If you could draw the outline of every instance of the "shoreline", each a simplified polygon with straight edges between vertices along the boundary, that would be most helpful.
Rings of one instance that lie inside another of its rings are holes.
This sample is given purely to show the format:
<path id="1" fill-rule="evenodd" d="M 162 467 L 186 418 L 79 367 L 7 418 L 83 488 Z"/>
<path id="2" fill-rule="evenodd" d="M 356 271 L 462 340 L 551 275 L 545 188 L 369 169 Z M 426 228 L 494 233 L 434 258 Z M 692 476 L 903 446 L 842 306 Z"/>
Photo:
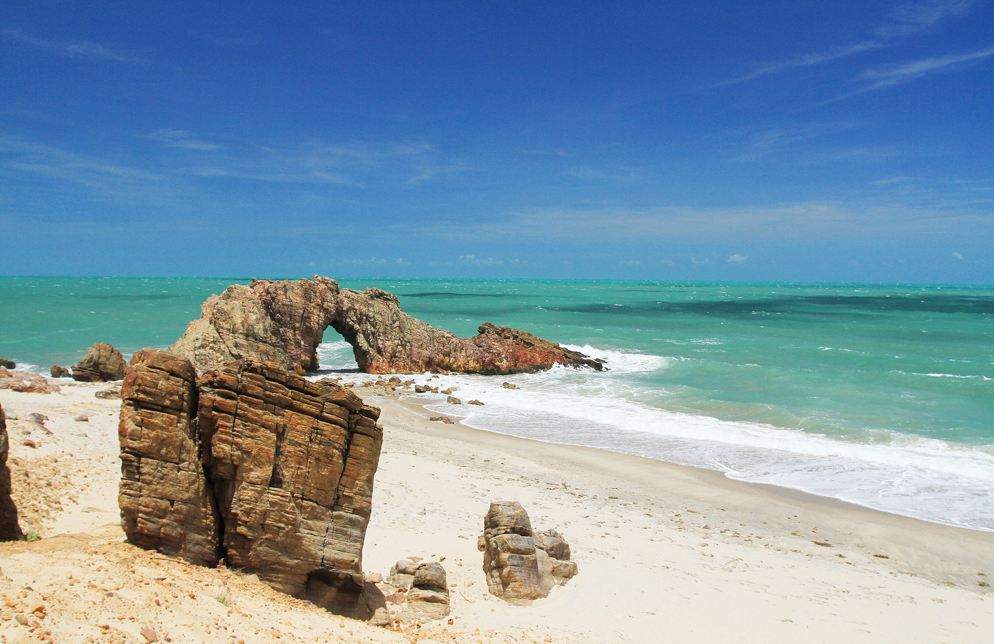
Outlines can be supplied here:
<path id="1" fill-rule="evenodd" d="M 613 455 L 622 456 L 678 468 L 685 468 L 703 473 L 709 477 L 752 487 L 768 488 L 771 492 L 789 495 L 799 495 L 814 502 L 823 502 L 850 506 L 880 514 L 894 516 L 917 522 L 961 530 L 973 531 L 994 535 L 994 528 L 988 528 L 962 525 L 938 520 L 927 519 L 894 511 L 880 509 L 872 506 L 834 496 L 812 492 L 786 484 L 752 481 L 730 477 L 719 470 L 697 465 L 682 463 L 625 451 L 616 451 L 606 447 L 560 442 L 531 437 L 525 437 L 475 426 L 466 423 L 461 419 L 446 412 L 428 409 L 429 403 L 420 405 L 428 412 L 452 416 L 458 426 L 467 430 L 487 433 L 528 442 L 598 451 Z M 714 417 L 700 416 L 710 419 Z"/>
<path id="2" fill-rule="evenodd" d="M 450 439 L 502 449 L 511 449 L 516 453 L 547 452 L 564 463 L 598 470 L 644 487 L 658 487 L 667 480 L 677 479 L 698 484 L 698 493 L 687 500 L 714 503 L 727 496 L 740 500 L 752 498 L 756 504 L 768 503 L 786 511 L 799 510 L 825 516 L 833 521 L 849 523 L 857 527 L 850 531 L 826 528 L 819 535 L 836 534 L 839 545 L 861 537 L 868 540 L 881 531 L 893 531 L 892 548 L 918 548 L 948 563 L 959 560 L 966 569 L 994 566 L 994 531 L 958 526 L 880 510 L 834 497 L 820 495 L 781 485 L 752 482 L 730 478 L 717 471 L 598 447 L 560 443 L 516 436 L 470 426 L 454 418 L 455 424 L 432 423 L 431 437 L 441 433 Z M 401 396 L 395 402 L 427 420 L 429 415 L 441 413 L 427 409 L 429 403 Z M 388 410 L 391 406 L 390 397 L 381 395 L 375 398 Z M 960 581 L 968 581 L 976 577 L 967 573 Z M 937 581 L 950 581 L 937 575 L 931 578 Z M 987 552 L 975 551 L 972 547 L 987 548 Z M 964 553 L 963 543 L 970 544 Z M 893 557 L 881 561 L 897 560 Z"/>
<path id="3" fill-rule="evenodd" d="M 600 449 L 547 443 L 431 421 L 422 401 L 378 387 L 360 387 L 356 393 L 381 409 L 384 439 L 363 555 L 364 572 L 385 574 L 396 560 L 414 555 L 442 562 L 450 587 L 451 619 L 429 622 L 405 631 L 390 631 L 335 616 L 312 605 L 277 594 L 251 575 L 224 569 L 203 568 L 126 544 L 119 522 L 117 492 L 120 470 L 116 432 L 120 401 L 95 399 L 93 394 L 108 385 L 74 383 L 51 395 L 0 391 L 0 401 L 8 411 L 15 501 L 22 510 L 22 527 L 36 532 L 40 540 L 0 544 L 0 593 L 15 605 L 0 612 L 12 616 L 42 603 L 47 609 L 41 625 L 61 641 L 83 638 L 139 640 L 143 625 L 181 641 L 217 641 L 218 636 L 260 640 L 396 641 L 402 639 L 513 641 L 649 641 L 664 633 L 673 640 L 780 642 L 846 640 L 876 642 L 884 631 L 906 641 L 983 642 L 994 628 L 993 594 L 988 583 L 994 579 L 994 535 L 907 518 L 778 487 L 730 480 L 718 473 Z M 558 529 L 569 543 L 580 574 L 530 606 L 511 606 L 488 593 L 476 544 L 490 501 L 519 500 L 537 529 Z M 0 637 L 24 638 L 20 625 L 0 614 Z M 48 434 L 31 425 L 28 414 L 45 413 Z M 37 449 L 23 446 L 26 437 L 41 441 Z M 87 423 L 73 420 L 80 412 L 90 415 Z"/>

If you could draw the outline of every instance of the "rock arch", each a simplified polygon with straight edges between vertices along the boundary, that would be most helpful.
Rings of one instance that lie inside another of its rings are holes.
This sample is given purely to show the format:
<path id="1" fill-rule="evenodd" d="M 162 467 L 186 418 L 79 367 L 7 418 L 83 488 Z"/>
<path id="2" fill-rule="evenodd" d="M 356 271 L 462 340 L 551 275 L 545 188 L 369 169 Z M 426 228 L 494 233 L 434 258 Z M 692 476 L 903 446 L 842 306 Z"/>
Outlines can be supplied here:
<path id="1" fill-rule="evenodd" d="M 359 369 L 368 373 L 456 372 L 486 374 L 505 374 L 545 370 L 557 364 L 603 369 L 602 363 L 521 330 L 484 323 L 473 338 L 461 338 L 403 313 L 396 296 L 380 289 L 354 290 L 341 288 L 334 279 L 318 276 L 300 280 L 255 280 L 247 285 L 234 285 L 203 303 L 201 317 L 191 323 L 170 351 L 189 358 L 199 373 L 215 369 L 234 359 L 251 359 L 272 362 L 289 370 L 308 371 L 318 368 L 317 349 L 328 326 L 335 329 L 352 347 Z"/>

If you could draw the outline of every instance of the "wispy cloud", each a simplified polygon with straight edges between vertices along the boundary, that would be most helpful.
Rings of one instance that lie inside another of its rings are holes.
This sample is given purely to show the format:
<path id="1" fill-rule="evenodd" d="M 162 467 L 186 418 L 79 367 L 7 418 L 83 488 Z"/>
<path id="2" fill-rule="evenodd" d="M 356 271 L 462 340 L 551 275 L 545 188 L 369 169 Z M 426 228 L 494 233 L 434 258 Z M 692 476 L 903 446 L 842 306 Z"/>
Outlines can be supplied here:
<path id="1" fill-rule="evenodd" d="M 884 21 L 873 30 L 873 37 L 852 42 L 828 49 L 800 54 L 778 60 L 755 63 L 751 70 L 737 77 L 717 83 L 715 87 L 733 85 L 792 70 L 820 66 L 857 55 L 891 46 L 895 40 L 929 31 L 945 20 L 966 15 L 976 4 L 976 0 L 924 0 L 899 5 L 892 10 Z"/>
<path id="2" fill-rule="evenodd" d="M 804 202 L 721 209 L 707 209 L 666 206 L 648 209 L 558 210 L 519 212 L 494 220 L 458 223 L 443 221 L 406 230 L 406 234 L 442 239 L 480 243 L 510 239 L 533 242 L 593 243 L 643 243 L 650 240 L 695 243 L 740 243 L 744 240 L 761 241 L 809 240 L 813 237 L 828 239 L 870 238 L 876 235 L 892 237 L 896 229 L 905 234 L 920 234 L 953 224 L 978 228 L 994 226 L 990 210 L 945 210 L 935 207 L 914 209 L 900 205 L 875 206 L 869 203 Z M 478 258 L 468 255 L 466 261 Z"/>
<path id="3" fill-rule="evenodd" d="M 738 77 L 715 83 L 715 87 L 733 85 L 795 69 L 810 67 L 829 63 L 861 53 L 882 48 L 885 43 L 870 40 L 848 44 L 828 50 L 803 54 L 776 61 L 769 61 L 755 64 L 752 70 Z"/>
<path id="4" fill-rule="evenodd" d="M 132 197 L 138 194 L 146 196 L 169 189 L 171 181 L 167 176 L 147 169 L 76 152 L 17 137 L 0 134 L 0 165 L 20 173 L 26 173 L 83 186 L 105 196 L 121 196 Z"/>
<path id="5" fill-rule="evenodd" d="M 744 263 L 748 260 L 748 256 L 738 253 L 733 253 L 726 258 L 726 263 L 735 264 L 740 264 Z"/>
<path id="6" fill-rule="evenodd" d="M 186 130 L 174 129 L 160 129 L 147 134 L 145 137 L 166 147 L 189 150 L 206 151 L 214 151 L 220 149 L 219 145 L 196 137 L 193 133 Z"/>
<path id="7" fill-rule="evenodd" d="M 487 256 L 478 256 L 474 254 L 466 254 L 458 257 L 458 262 L 462 264 L 478 267 L 490 267 L 510 265 L 515 266 L 521 265 L 527 262 L 516 258 L 510 258 L 506 259 Z"/>
<path id="8" fill-rule="evenodd" d="M 331 143 L 320 141 L 310 141 L 305 143 L 282 145 L 240 144 L 232 143 L 226 147 L 227 154 L 211 157 L 210 162 L 187 169 L 188 174 L 206 178 L 229 178 L 273 183 L 328 184 L 359 186 L 387 182 L 408 186 L 423 183 L 445 175 L 463 171 L 469 168 L 456 161 L 445 160 L 433 144 L 421 142 L 381 142 L 361 141 L 345 143 Z"/>
<path id="9" fill-rule="evenodd" d="M 947 71 L 971 62 L 983 60 L 994 55 L 994 46 L 963 54 L 955 54 L 921 59 L 895 65 L 883 66 L 869 69 L 863 72 L 861 78 L 870 82 L 862 91 L 871 91 L 896 85 L 911 81 L 926 75 Z"/>
<path id="10" fill-rule="evenodd" d="M 642 169 L 628 166 L 615 166 L 607 168 L 588 166 L 572 166 L 563 170 L 559 175 L 565 178 L 584 181 L 605 182 L 627 184 L 640 182 L 645 179 L 646 173 Z"/>
<path id="11" fill-rule="evenodd" d="M 0 36 L 10 42 L 47 51 L 54 54 L 72 58 L 100 60 L 132 64 L 149 64 L 147 59 L 124 52 L 117 51 L 99 43 L 87 41 L 63 41 L 29 35 L 19 30 L 7 28 L 0 31 Z"/>
<path id="12" fill-rule="evenodd" d="M 877 28 L 875 33 L 880 37 L 886 39 L 909 36 L 930 30 L 946 19 L 963 16 L 970 12 L 977 3 L 976 0 L 930 0 L 926 1 L 906 3 L 899 5 L 891 12 L 888 20 Z"/>
<path id="13" fill-rule="evenodd" d="M 853 121 L 831 121 L 827 122 L 813 122 L 758 130 L 748 133 L 745 137 L 744 143 L 745 151 L 733 160 L 749 161 L 786 151 L 824 138 L 829 136 L 854 130 L 860 127 L 860 123 Z"/>

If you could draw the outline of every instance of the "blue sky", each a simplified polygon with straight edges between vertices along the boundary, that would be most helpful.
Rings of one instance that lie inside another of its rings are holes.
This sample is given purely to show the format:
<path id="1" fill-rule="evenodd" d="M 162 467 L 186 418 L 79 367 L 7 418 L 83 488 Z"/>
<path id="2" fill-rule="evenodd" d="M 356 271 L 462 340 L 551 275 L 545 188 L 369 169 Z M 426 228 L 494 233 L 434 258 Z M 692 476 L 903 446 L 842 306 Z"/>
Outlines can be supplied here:
<path id="1" fill-rule="evenodd" d="M 198 2 L 75 3 L 7 0 L 0 9 L 0 246 L 3 274 L 443 276 L 841 281 L 994 282 L 994 2 L 966 0 L 840 3 L 804 2 L 555 3 L 495 2 L 230 3 L 222 8 Z"/>

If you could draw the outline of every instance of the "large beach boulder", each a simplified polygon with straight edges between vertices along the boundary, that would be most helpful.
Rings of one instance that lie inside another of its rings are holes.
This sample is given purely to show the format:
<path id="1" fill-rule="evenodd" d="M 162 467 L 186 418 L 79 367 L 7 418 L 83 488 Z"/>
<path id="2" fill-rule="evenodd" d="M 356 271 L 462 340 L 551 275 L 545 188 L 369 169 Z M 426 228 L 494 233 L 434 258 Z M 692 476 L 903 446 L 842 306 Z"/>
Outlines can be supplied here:
<path id="1" fill-rule="evenodd" d="M 7 369 L 15 369 L 16 363 L 13 361 L 6 358 L 0 357 L 0 367 Z"/>
<path id="2" fill-rule="evenodd" d="M 83 358 L 73 367 L 72 376 L 74 380 L 85 382 L 99 382 L 121 380 L 125 375 L 126 363 L 121 353 L 111 345 L 106 343 L 96 343 L 91 347 Z"/>
<path id="3" fill-rule="evenodd" d="M 9 451 L 9 438 L 6 423 L 6 413 L 0 404 L 0 540 L 17 540 L 21 535 L 17 518 L 17 509 L 11 497 L 11 476 L 6 463 Z"/>
<path id="4" fill-rule="evenodd" d="M 378 409 L 365 404 L 350 390 L 327 382 L 313 383 L 272 363 L 237 361 L 198 377 L 187 359 L 164 352 L 144 351 L 137 354 L 124 383 L 121 425 L 122 468 L 121 505 L 125 531 L 132 542 L 209 565 L 224 557 L 228 565 L 252 572 L 282 592 L 311 600 L 335 612 L 358 617 L 370 617 L 372 597 L 361 570 L 362 547 L 371 510 L 372 487 L 382 439 Z"/>
<path id="5" fill-rule="evenodd" d="M 484 532 L 479 539 L 478 546 L 484 553 L 484 570 L 490 592 L 510 603 L 523 604 L 545 597 L 554 586 L 564 584 L 577 573 L 576 564 L 570 560 L 569 546 L 558 532 L 552 531 L 536 534 L 533 530 L 527 513 L 519 502 L 492 502 L 484 520 Z"/>
<path id="6" fill-rule="evenodd" d="M 201 374 L 238 358 L 272 362 L 289 371 L 317 369 L 316 349 L 328 327 L 333 327 L 352 347 L 359 369 L 368 373 L 396 373 L 451 372 L 498 374 L 539 371 L 557 365 L 603 369 L 602 363 L 520 330 L 483 323 L 477 336 L 467 339 L 433 327 L 402 312 L 397 296 L 377 288 L 358 291 L 340 288 L 336 281 L 323 277 L 304 280 L 254 281 L 247 285 L 234 285 L 203 303 L 200 319 L 192 321 L 182 336 L 171 350 L 189 359 Z"/>
<path id="7" fill-rule="evenodd" d="M 202 459 L 206 446 L 196 424 L 197 404 L 196 375 L 191 364 L 186 359 L 161 351 L 144 350 L 135 354 L 122 387 L 122 401 L 119 425 L 120 454 L 122 466 L 119 500 L 123 529 L 129 541 L 142 547 L 181 557 L 195 564 L 214 565 L 220 558 L 220 531 L 212 489 L 205 475 Z"/>

